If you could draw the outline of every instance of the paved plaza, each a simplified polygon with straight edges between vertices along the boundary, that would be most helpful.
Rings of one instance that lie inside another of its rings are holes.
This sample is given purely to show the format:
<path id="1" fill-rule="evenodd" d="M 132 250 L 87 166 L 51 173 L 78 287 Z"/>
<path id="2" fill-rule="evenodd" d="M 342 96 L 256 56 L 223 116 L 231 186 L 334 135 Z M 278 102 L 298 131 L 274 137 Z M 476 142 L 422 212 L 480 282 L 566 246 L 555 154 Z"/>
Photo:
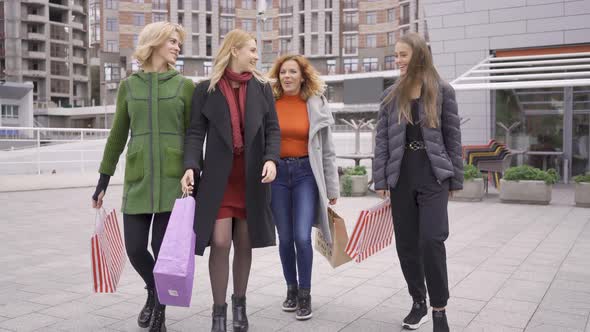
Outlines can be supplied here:
<path id="1" fill-rule="evenodd" d="M 451 299 L 447 308 L 452 331 L 590 331 L 590 209 L 574 208 L 572 188 L 557 187 L 551 206 L 500 204 L 496 195 L 491 194 L 481 203 L 453 202 L 449 204 L 451 234 L 447 246 Z M 0 227 L 0 331 L 142 331 L 136 324 L 136 316 L 145 299 L 142 281 L 128 263 L 117 294 L 92 294 L 88 243 L 94 226 L 94 212 L 89 206 L 92 188 L 79 188 L 0 193 L 1 216 Z M 310 321 L 298 322 L 292 314 L 282 312 L 280 307 L 285 291 L 277 247 L 255 250 L 247 299 L 251 331 L 401 331 L 400 325 L 411 304 L 393 246 L 359 264 L 352 262 L 333 270 L 319 254 L 315 255 L 312 289 L 314 316 Z M 210 327 L 210 310 L 212 302 L 207 269 L 207 251 L 205 257 L 197 257 L 195 285 L 191 308 L 167 308 L 167 324 L 170 331 L 208 331 Z M 360 210 L 377 202 L 376 196 L 359 198 L 341 198 L 335 210 L 346 218 L 349 233 Z M 111 186 L 107 194 L 106 205 L 110 208 L 119 206 L 122 186 Z M 418 331 L 433 331 L 429 323 Z"/>

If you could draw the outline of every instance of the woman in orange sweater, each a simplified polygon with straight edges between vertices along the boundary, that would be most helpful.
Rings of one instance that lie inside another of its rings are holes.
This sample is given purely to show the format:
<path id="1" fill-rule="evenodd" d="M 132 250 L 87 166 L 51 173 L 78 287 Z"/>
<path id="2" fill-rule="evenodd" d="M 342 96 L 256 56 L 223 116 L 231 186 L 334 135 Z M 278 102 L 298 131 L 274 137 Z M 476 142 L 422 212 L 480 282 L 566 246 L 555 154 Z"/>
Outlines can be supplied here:
<path id="1" fill-rule="evenodd" d="M 271 208 L 279 236 L 279 249 L 284 275 L 287 285 L 287 297 L 282 306 L 284 311 L 296 311 L 296 318 L 300 320 L 312 318 L 310 289 L 313 255 L 311 240 L 311 226 L 318 226 L 326 239 L 331 240 L 327 211 L 328 204 L 335 204 L 339 195 L 339 187 L 334 148 L 330 127 L 334 121 L 328 109 L 326 100 L 322 95 L 325 86 L 318 74 L 306 58 L 298 55 L 288 55 L 277 59 L 269 75 L 275 82 L 273 88 L 276 100 L 276 107 L 281 133 L 281 148 L 276 180 L 272 183 Z"/>

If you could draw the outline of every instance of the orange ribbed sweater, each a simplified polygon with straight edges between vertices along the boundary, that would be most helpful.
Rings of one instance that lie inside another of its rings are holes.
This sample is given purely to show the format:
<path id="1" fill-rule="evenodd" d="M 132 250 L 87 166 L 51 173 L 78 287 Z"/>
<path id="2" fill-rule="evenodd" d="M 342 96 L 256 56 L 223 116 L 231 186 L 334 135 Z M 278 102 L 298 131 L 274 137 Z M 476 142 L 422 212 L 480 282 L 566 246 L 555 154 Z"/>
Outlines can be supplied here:
<path id="1" fill-rule="evenodd" d="M 306 103 L 300 96 L 290 96 L 284 95 L 276 101 L 276 107 L 281 133 L 281 149 L 280 154 L 281 158 L 290 157 L 302 157 L 308 155 L 308 147 L 309 121 Z"/>

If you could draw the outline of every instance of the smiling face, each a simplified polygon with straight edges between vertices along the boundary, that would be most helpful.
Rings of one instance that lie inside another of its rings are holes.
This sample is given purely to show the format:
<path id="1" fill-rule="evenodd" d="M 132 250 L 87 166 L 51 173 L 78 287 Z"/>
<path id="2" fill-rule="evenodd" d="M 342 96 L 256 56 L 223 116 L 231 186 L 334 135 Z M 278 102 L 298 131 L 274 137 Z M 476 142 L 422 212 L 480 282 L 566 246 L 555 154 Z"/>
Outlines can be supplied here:
<path id="1" fill-rule="evenodd" d="M 298 63 L 294 60 L 286 60 L 281 66 L 279 73 L 279 78 L 282 89 L 285 95 L 291 95 L 291 96 L 300 94 L 302 84 L 304 81 L 302 74 L 301 69 Z"/>
<path id="2" fill-rule="evenodd" d="M 154 55 L 163 59 L 167 63 L 173 65 L 175 64 L 178 56 L 180 52 L 180 48 L 181 44 L 179 35 L 175 30 L 164 43 L 154 50 Z"/>
<path id="3" fill-rule="evenodd" d="M 247 72 L 253 72 L 256 68 L 256 64 L 258 60 L 258 56 L 256 42 L 254 39 L 250 39 L 240 48 L 234 48 L 232 51 L 232 66 L 235 71 L 240 73 Z"/>
<path id="4" fill-rule="evenodd" d="M 395 62 L 398 67 L 400 71 L 400 75 L 402 76 L 406 75 L 408 71 L 408 67 L 411 61 L 413 52 L 411 47 L 407 44 L 402 42 L 398 42 L 395 46 L 394 54 L 395 58 Z"/>

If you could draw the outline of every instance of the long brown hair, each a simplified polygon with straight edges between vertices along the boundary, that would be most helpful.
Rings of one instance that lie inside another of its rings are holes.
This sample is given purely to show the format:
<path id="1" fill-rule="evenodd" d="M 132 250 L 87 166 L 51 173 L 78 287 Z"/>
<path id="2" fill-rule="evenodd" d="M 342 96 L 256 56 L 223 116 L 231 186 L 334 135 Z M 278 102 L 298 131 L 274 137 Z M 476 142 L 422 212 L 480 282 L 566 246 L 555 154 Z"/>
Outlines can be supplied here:
<path id="1" fill-rule="evenodd" d="M 410 104 L 412 96 L 412 89 L 417 85 L 422 85 L 422 97 L 426 113 L 426 122 L 424 125 L 431 128 L 436 128 L 439 124 L 436 106 L 440 77 L 433 64 L 432 55 L 424 38 L 416 33 L 407 33 L 396 42 L 409 45 L 412 50 L 412 56 L 408 65 L 406 74 L 398 79 L 391 91 L 383 100 L 383 104 L 387 104 L 391 102 L 395 99 L 397 108 L 399 112 L 398 120 L 401 124 L 402 118 L 409 123 L 413 123 Z"/>
<path id="2" fill-rule="evenodd" d="M 276 60 L 268 74 L 268 76 L 273 82 L 272 86 L 273 88 L 273 93 L 276 99 L 282 98 L 284 92 L 280 83 L 280 71 L 282 66 L 286 61 L 293 60 L 298 64 L 302 77 L 304 81 L 301 87 L 300 97 L 304 100 L 306 100 L 310 97 L 318 95 L 322 95 L 325 89 L 325 84 L 317 71 L 306 58 L 300 55 L 283 55 Z"/>

